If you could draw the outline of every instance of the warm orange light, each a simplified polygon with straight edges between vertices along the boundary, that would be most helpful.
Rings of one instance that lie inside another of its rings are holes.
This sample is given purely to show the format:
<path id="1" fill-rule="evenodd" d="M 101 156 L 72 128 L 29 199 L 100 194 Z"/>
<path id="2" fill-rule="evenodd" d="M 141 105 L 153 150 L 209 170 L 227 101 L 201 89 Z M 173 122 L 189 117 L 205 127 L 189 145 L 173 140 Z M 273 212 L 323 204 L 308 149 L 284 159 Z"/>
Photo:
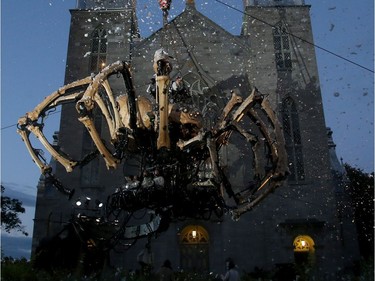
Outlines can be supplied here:
<path id="1" fill-rule="evenodd" d="M 295 238 L 293 243 L 295 252 L 312 252 L 316 251 L 314 249 L 315 244 L 313 240 L 310 236 L 306 235 L 300 235 Z"/>
<path id="2" fill-rule="evenodd" d="M 195 238 L 196 238 L 197 234 L 197 232 L 198 231 L 194 230 L 192 232 L 192 237 Z"/>

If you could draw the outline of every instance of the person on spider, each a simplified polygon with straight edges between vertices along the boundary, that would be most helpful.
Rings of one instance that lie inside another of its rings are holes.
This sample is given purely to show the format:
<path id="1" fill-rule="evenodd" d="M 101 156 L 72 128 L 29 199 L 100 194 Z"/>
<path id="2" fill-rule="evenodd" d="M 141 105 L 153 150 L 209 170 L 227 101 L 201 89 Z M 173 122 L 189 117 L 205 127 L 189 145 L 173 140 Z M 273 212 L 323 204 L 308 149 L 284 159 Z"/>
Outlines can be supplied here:
<path id="1" fill-rule="evenodd" d="M 168 259 L 166 260 L 165 260 L 163 264 L 158 273 L 159 277 L 160 277 L 160 281 L 173 281 L 175 280 L 174 273 L 172 269 L 171 263 Z"/>
<path id="2" fill-rule="evenodd" d="M 155 74 L 150 80 L 150 82 L 147 89 L 146 90 L 147 94 L 151 95 L 155 100 L 156 98 L 156 83 Z"/>
<path id="3" fill-rule="evenodd" d="M 154 186 L 154 181 L 152 177 L 148 171 L 144 171 L 143 175 L 143 179 L 141 185 L 142 188 L 149 188 Z"/>
<path id="4" fill-rule="evenodd" d="M 157 76 L 160 76 L 169 75 L 173 68 L 171 62 L 170 64 L 170 59 L 174 59 L 162 48 L 161 48 L 156 51 L 155 50 L 154 59 L 153 69 Z"/>
<path id="5" fill-rule="evenodd" d="M 135 189 L 137 189 L 140 184 L 140 181 L 139 181 L 137 176 L 135 175 L 128 175 L 130 176 L 125 176 L 125 183 L 122 185 L 121 190 L 122 191 L 130 190 Z"/>
<path id="6" fill-rule="evenodd" d="M 160 171 L 157 168 L 154 172 L 154 176 L 153 180 L 156 188 L 163 188 L 165 184 L 165 180 L 163 176 L 162 176 Z"/>
<path id="7" fill-rule="evenodd" d="M 181 76 L 178 76 L 174 82 L 173 80 L 170 90 L 171 98 L 171 102 L 174 103 L 190 103 L 190 97 L 189 92 Z"/>
<path id="8" fill-rule="evenodd" d="M 240 280 L 238 270 L 237 272 L 236 266 L 234 262 L 231 258 L 228 258 L 226 261 L 226 267 L 227 271 L 225 275 L 221 275 L 221 279 L 224 281 L 238 281 Z"/>
<path id="9" fill-rule="evenodd" d="M 137 189 L 139 187 L 140 183 L 140 182 L 137 175 L 132 175 L 129 177 L 130 179 L 128 188 L 131 189 Z"/>

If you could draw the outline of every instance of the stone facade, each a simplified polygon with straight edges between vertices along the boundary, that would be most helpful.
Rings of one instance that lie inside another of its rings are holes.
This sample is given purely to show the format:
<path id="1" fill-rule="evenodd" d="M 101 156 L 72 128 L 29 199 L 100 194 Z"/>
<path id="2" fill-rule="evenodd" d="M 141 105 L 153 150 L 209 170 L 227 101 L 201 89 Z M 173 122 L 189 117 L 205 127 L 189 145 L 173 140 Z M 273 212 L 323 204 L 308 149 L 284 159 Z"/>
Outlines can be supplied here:
<path id="1" fill-rule="evenodd" d="M 130 4 L 108 9 L 88 10 L 84 8 L 70 11 L 72 15 L 66 73 L 66 83 L 90 75 L 93 52 L 93 32 L 98 29 L 106 31 L 107 46 L 105 63 L 130 59 L 133 67 L 135 87 L 138 94 L 144 95 L 153 71 L 151 63 L 155 50 L 163 46 L 173 58 L 172 80 L 181 75 L 189 85 L 194 103 L 202 112 L 208 111 L 208 104 L 212 104 L 216 111 L 220 111 L 227 101 L 231 90 L 236 89 L 244 96 L 248 95 L 253 85 L 268 97 L 283 123 L 290 158 L 291 176 L 285 184 L 270 195 L 258 206 L 235 222 L 227 215 L 223 219 L 206 221 L 190 220 L 173 222 L 167 230 L 151 241 L 154 267 L 158 268 L 166 258 L 171 259 L 174 269 L 208 271 L 218 273 L 224 272 L 224 262 L 227 257 L 233 258 L 241 271 L 251 272 L 256 267 L 268 270 L 277 268 L 281 271 L 296 262 L 307 259 L 312 268 L 311 274 L 322 280 L 332 280 L 341 276 L 343 269 L 350 266 L 359 257 L 354 226 L 350 221 L 350 211 L 340 211 L 345 199 L 342 195 L 342 178 L 337 176 L 337 165 L 333 166 L 332 145 L 329 146 L 325 125 L 314 46 L 305 42 L 313 42 L 313 38 L 308 7 L 301 1 L 245 1 L 245 15 L 241 36 L 234 36 L 197 11 L 193 0 L 187 2 L 185 11 L 148 38 L 139 39 L 136 22 L 135 11 Z M 123 171 L 108 171 L 101 160 L 67 175 L 62 167 L 57 166 L 56 174 L 67 186 L 76 188 L 75 199 L 90 195 L 91 199 L 104 198 L 113 192 L 113 188 L 123 183 Z M 41 238 L 57 233 L 75 211 L 72 203 L 46 185 L 41 184 L 38 192 L 33 241 L 34 249 Z M 63 151 L 80 159 L 86 147 L 84 129 L 77 120 L 74 106 L 63 106 L 58 144 Z M 238 189 L 251 179 L 250 158 L 237 162 L 247 150 L 233 146 L 221 152 L 223 164 L 232 166 L 229 177 Z M 136 257 L 148 241 L 142 239 L 124 253 L 111 253 L 113 265 L 134 269 L 138 268 Z M 124 93 L 121 84 L 113 84 L 114 90 L 118 96 Z M 284 44 L 280 54 L 285 57 L 277 57 L 279 39 Z M 310 247 L 298 250 L 303 237 Z M 193 230 L 200 239 L 190 237 Z M 102 131 L 106 132 L 104 122 L 101 122 Z M 79 5 L 94 4 L 92 0 Z"/>

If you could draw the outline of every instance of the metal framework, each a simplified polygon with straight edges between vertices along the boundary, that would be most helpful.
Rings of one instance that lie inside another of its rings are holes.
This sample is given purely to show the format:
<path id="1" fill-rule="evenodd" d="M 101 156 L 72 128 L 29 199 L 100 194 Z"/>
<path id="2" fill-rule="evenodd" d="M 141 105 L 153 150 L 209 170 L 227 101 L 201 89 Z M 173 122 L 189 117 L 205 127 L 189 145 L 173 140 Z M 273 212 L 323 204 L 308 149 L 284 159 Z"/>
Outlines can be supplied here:
<path id="1" fill-rule="evenodd" d="M 229 212 L 235 221 L 263 200 L 269 193 L 282 184 L 288 173 L 287 158 L 282 130 L 277 118 L 268 100 L 254 87 L 248 97 L 244 98 L 232 91 L 232 96 L 222 111 L 214 127 L 204 129 L 200 112 L 193 110 L 181 110 L 184 106 L 169 103 L 170 73 L 172 69 L 168 54 L 162 49 L 155 52 L 154 69 L 156 76 L 157 107 L 144 96 L 137 96 L 134 89 L 130 64 L 122 61 L 118 61 L 106 67 L 95 76 L 82 79 L 64 86 L 49 96 L 33 110 L 18 120 L 18 130 L 33 160 L 38 166 L 42 174 L 49 178 L 56 188 L 71 198 L 75 191 L 64 186 L 53 173 L 52 169 L 40 152 L 32 146 L 29 136 L 33 133 L 57 162 L 64 166 L 68 173 L 79 167 L 88 163 L 97 155 L 102 155 L 108 169 L 117 169 L 123 160 L 130 155 L 147 155 L 149 162 L 145 161 L 140 181 L 132 188 L 119 189 L 107 199 L 105 222 L 99 222 L 112 226 L 117 240 L 132 239 L 149 235 L 159 230 L 160 225 L 167 223 L 173 218 L 183 219 L 187 218 L 210 219 L 213 214 L 217 219 Z M 60 105 L 72 102 L 76 104 L 77 118 L 87 129 L 97 149 L 95 154 L 80 160 L 72 159 L 52 146 L 43 134 L 43 117 Z M 254 161 L 253 171 L 254 183 L 239 192 L 234 191 L 220 163 L 220 149 L 230 143 L 234 132 L 250 145 Z M 99 109 L 107 123 L 111 140 L 111 147 L 104 143 L 94 124 L 93 109 Z M 152 210 L 154 214 L 148 223 L 134 226 L 127 225 L 129 214 L 144 209 Z M 163 176 L 163 184 L 158 186 L 155 182 L 146 188 L 141 182 L 147 179 L 146 172 L 152 168 L 159 170 Z M 123 77 L 127 95 L 115 97 L 109 81 L 109 77 Z M 169 129 L 172 125 L 176 128 L 173 133 L 178 135 L 178 141 L 171 140 Z M 202 167 L 209 167 L 209 175 L 202 173 Z M 144 138 L 151 140 L 145 144 Z"/>

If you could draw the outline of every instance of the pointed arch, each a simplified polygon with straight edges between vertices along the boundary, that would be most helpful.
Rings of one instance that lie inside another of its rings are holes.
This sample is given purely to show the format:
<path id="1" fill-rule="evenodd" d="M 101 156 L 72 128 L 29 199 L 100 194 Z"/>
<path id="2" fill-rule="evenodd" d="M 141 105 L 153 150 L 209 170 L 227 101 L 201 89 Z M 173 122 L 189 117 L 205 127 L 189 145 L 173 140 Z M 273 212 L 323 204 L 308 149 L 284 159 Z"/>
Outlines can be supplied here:
<path id="1" fill-rule="evenodd" d="M 197 225 L 188 225 L 181 231 L 180 240 L 180 267 L 184 270 L 203 272 L 208 271 L 209 267 L 209 236 L 207 231 L 204 227 Z"/>
<path id="2" fill-rule="evenodd" d="M 107 60 L 107 33 L 105 29 L 101 27 L 98 27 L 92 32 L 91 37 L 91 51 L 90 68 L 90 72 L 94 72 L 94 73 L 98 72 L 106 66 Z"/>
<path id="3" fill-rule="evenodd" d="M 274 49 L 275 51 L 275 58 L 277 70 L 284 71 L 288 70 L 292 70 L 291 50 L 290 47 L 290 40 L 286 25 L 282 22 L 278 22 L 273 28 Z"/>
<path id="4" fill-rule="evenodd" d="M 283 98 L 281 109 L 282 120 L 285 140 L 286 147 L 288 158 L 290 174 L 288 178 L 290 181 L 294 181 L 299 182 L 305 180 L 305 175 L 303 157 L 301 136 L 299 122 L 299 117 L 295 102 L 291 97 Z"/>

